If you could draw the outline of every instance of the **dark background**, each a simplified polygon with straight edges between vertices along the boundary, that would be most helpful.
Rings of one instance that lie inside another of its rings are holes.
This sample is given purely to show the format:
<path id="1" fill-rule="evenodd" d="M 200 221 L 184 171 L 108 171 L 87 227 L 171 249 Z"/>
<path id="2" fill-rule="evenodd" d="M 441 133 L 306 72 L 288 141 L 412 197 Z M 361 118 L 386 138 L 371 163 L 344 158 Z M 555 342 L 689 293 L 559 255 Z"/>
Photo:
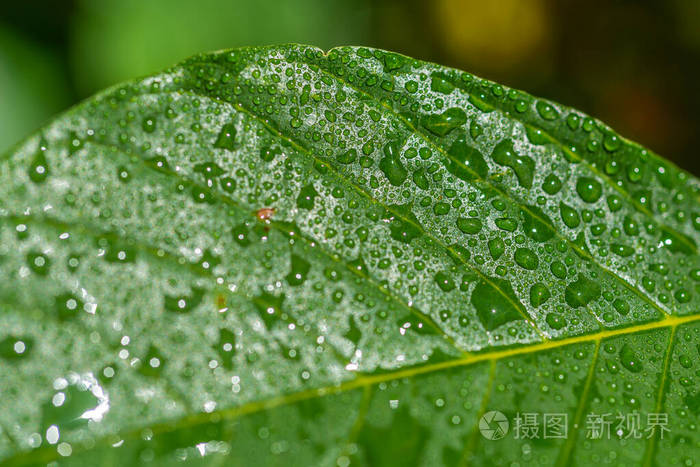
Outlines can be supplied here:
<path id="1" fill-rule="evenodd" d="M 197 52 L 248 45 L 293 42 L 312 44 L 327 49 L 337 45 L 370 45 L 455 67 L 580 109 L 605 121 L 624 135 L 638 141 L 694 173 L 700 175 L 700 159 L 696 147 L 700 126 L 700 0 L 354 0 L 68 0 L 30 0 L 22 2 L 4 2 L 0 9 L 0 151 L 6 149 L 60 111 L 100 89 L 123 80 L 155 72 Z"/>

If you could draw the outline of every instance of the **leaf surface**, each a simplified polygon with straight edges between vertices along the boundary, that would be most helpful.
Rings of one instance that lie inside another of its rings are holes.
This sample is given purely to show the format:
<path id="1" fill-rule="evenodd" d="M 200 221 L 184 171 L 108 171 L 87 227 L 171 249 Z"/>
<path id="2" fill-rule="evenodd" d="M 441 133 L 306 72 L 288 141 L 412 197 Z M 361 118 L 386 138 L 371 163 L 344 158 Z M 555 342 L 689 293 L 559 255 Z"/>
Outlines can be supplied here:
<path id="1" fill-rule="evenodd" d="M 10 465 L 41 463 L 161 464 L 360 465 L 504 465 L 519 461 L 536 465 L 679 464 L 700 456 L 698 366 L 700 346 L 698 231 L 700 227 L 699 180 L 582 113 L 455 70 L 379 50 L 343 46 L 326 53 L 311 47 L 291 45 L 233 50 L 197 56 L 158 75 L 115 87 L 75 107 L 1 159 L 0 252 L 0 457 Z M 499 425 L 491 412 L 502 412 L 511 425 L 502 440 L 487 439 Z M 565 416 L 566 436 L 553 436 L 552 414 Z M 592 439 L 595 415 L 608 416 L 600 439 Z"/>

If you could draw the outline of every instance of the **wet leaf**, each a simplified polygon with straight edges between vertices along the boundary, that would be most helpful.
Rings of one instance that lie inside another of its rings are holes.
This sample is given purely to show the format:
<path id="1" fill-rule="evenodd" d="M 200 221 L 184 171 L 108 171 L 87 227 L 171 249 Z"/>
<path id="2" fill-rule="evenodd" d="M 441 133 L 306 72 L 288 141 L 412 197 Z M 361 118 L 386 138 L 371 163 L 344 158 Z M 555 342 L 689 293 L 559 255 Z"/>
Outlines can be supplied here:
<path id="1" fill-rule="evenodd" d="M 697 179 L 580 112 L 457 71 L 378 50 L 344 47 L 325 52 L 309 47 L 292 45 L 227 51 L 197 56 L 160 74 L 112 88 L 69 111 L 0 159 L 0 372 L 0 457 L 8 464 L 71 464 L 382 465 L 495 465 L 686 464 L 700 456 L 697 416 L 700 397 L 700 263 L 697 252 L 700 184 Z M 608 416 L 610 433 L 594 431 L 596 416 Z"/>

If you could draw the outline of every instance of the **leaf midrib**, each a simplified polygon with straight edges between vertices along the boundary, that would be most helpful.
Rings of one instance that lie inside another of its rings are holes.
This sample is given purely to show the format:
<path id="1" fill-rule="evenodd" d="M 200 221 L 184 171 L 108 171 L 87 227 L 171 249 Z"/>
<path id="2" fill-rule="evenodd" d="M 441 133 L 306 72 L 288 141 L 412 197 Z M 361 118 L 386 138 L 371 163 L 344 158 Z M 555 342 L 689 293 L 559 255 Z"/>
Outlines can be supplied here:
<path id="1" fill-rule="evenodd" d="M 472 264 L 464 260 L 455 250 L 438 238 L 430 233 L 421 225 L 404 216 L 398 211 L 385 204 L 356 184 L 345 177 L 327 162 L 315 156 L 311 151 L 291 137 L 286 135 L 268 123 L 265 119 L 244 106 L 240 101 L 228 102 L 214 96 L 200 94 L 190 90 L 193 94 L 233 108 L 248 115 L 267 128 L 269 132 L 281 139 L 286 141 L 306 156 L 328 168 L 340 181 L 354 188 L 357 193 L 366 198 L 372 203 L 391 213 L 396 217 L 416 228 L 426 237 L 431 239 L 460 262 L 478 275 L 485 282 L 500 293 L 518 312 L 522 317 L 545 342 L 552 337 L 540 329 L 529 314 L 522 312 L 523 306 L 519 303 L 515 303 L 510 296 L 491 280 L 489 276 Z"/>
<path id="2" fill-rule="evenodd" d="M 527 345 L 520 347 L 476 354 L 442 363 L 411 368 L 373 377 L 367 377 L 359 376 L 355 379 L 337 386 L 317 389 L 296 393 L 256 403 L 256 407 L 246 410 L 246 405 L 237 408 L 221 410 L 213 413 L 222 414 L 223 418 L 229 420 L 247 414 L 319 396 L 338 393 L 362 387 L 368 387 L 383 381 L 388 381 L 441 371 L 445 369 L 470 365 L 487 360 L 494 361 L 511 356 L 545 351 L 550 349 L 582 342 L 595 341 L 599 344 L 601 339 L 614 336 L 623 335 L 670 327 L 672 331 L 661 377 L 666 378 L 671 347 L 673 343 L 673 334 L 679 326 L 700 320 L 700 316 L 692 315 L 680 317 L 676 315 L 669 316 L 665 310 L 659 309 L 665 314 L 664 319 L 612 330 L 606 329 L 597 333 L 578 336 L 536 344 Z M 172 430 L 207 422 L 206 418 L 214 414 L 198 414 L 200 422 L 196 417 L 183 417 L 184 426 L 177 424 Z M 638 289 L 622 278 L 609 271 L 599 264 L 601 268 L 630 288 L 641 293 Z M 657 397 L 657 405 L 661 403 L 663 398 L 664 384 L 662 384 Z M 269 129 L 274 130 L 265 123 L 262 118 L 254 114 L 249 114 L 264 124 Z M 231 107 L 241 110 L 242 105 L 238 104 Z M 677 232 L 664 224 L 660 224 L 670 230 Z M 213 100 L 212 96 L 199 95 Z M 281 138 L 287 139 L 281 133 L 277 132 Z M 555 144 L 564 145 L 555 139 Z M 649 300 L 646 295 L 639 295 Z M 596 366 L 595 357 L 592 365 Z M 188 426 L 187 420 L 193 421 Z M 683 242 L 686 237 L 680 236 Z M 160 432 L 172 431 L 164 429 Z M 326 162 L 318 161 L 327 166 Z M 354 385 L 349 384 L 360 380 Z M 384 205 L 376 199 L 379 205 Z M 514 198 L 507 198 L 517 202 Z M 521 121 L 522 125 L 528 125 Z M 302 396 L 308 394 L 308 398 Z M 373 100 L 380 102 L 377 98 Z M 340 175 L 341 180 L 345 178 Z M 157 427 L 162 425 L 153 425 Z"/>
<path id="3" fill-rule="evenodd" d="M 318 242 L 299 232 L 295 239 L 300 239 L 315 251 L 319 252 L 333 262 L 342 266 L 377 291 L 434 329 L 462 355 L 469 353 L 457 345 L 453 338 L 437 325 L 431 317 L 410 306 L 402 300 L 389 289 L 380 285 L 369 274 L 365 274 L 350 266 L 344 258 L 340 258 L 325 248 L 323 242 Z M 217 201 L 234 208 L 250 217 L 252 221 L 257 221 L 254 207 L 248 207 L 224 194 L 183 175 L 175 171 L 162 168 L 156 168 L 149 164 L 147 158 L 133 147 L 129 146 L 131 153 L 136 155 L 145 168 L 159 173 L 194 185 L 213 196 Z M 115 143 L 100 140 L 95 137 L 86 141 L 86 144 L 98 146 L 127 155 L 126 150 Z M 112 235 L 125 240 L 125 236 L 112 232 L 101 232 L 97 227 L 93 226 L 89 229 L 81 229 L 82 233 L 89 236 L 104 235 Z M 73 228 L 77 225 L 89 225 L 85 219 L 78 223 L 73 222 L 69 224 L 58 219 L 44 217 L 34 217 L 35 220 L 43 219 L 48 222 L 60 223 L 66 229 Z M 156 252 L 157 248 L 150 245 L 145 245 L 142 240 L 132 242 L 153 257 L 162 259 Z M 265 224 L 284 235 L 289 235 L 288 231 L 284 229 L 277 223 L 273 221 Z M 185 264 L 197 275 L 202 276 L 202 271 L 185 260 Z M 247 300 L 255 303 L 255 297 L 240 293 L 238 294 Z M 20 216 L 1 216 L 5 217 L 15 217 L 20 220 Z M 213 277 L 209 271 L 205 277 Z M 176 258 L 172 260 L 180 264 Z M 169 255 L 165 249 L 160 248 Z"/>
<path id="4" fill-rule="evenodd" d="M 235 104 L 210 95 L 205 95 L 189 90 L 195 94 L 239 109 L 259 121 L 274 133 L 331 170 L 343 181 L 351 185 L 359 192 L 374 202 L 391 212 L 404 221 L 414 226 L 428 237 L 434 240 L 447 251 L 451 252 L 462 263 L 478 274 L 504 297 L 524 318 L 537 332 L 545 340 L 550 340 L 550 336 L 537 326 L 531 316 L 523 314 L 520 307 L 496 284 L 477 268 L 464 260 L 442 241 L 429 233 L 421 226 L 385 205 L 363 189 L 347 179 L 325 161 L 319 159 L 313 154 L 306 147 L 267 123 L 265 119 L 243 105 L 239 100 L 235 100 Z M 471 168 L 453 157 L 441 146 L 435 143 L 420 130 L 391 107 L 373 95 L 349 83 L 341 77 L 334 74 L 315 64 L 301 60 L 296 62 L 312 67 L 341 84 L 368 98 L 375 107 L 379 106 L 417 135 L 430 146 L 461 168 L 470 172 L 475 180 L 482 182 L 499 193 L 517 207 L 541 222 L 546 221 L 509 193 L 505 192 L 488 180 L 482 178 Z M 557 229 L 552 229 L 556 237 L 567 243 L 571 248 L 597 265 L 601 270 L 663 315 L 669 316 L 670 313 L 649 297 L 637 287 L 604 266 L 597 259 L 563 235 Z M 222 68 L 218 63 L 193 61 L 187 65 L 211 65 Z M 586 309 L 602 329 L 604 325 L 596 314 L 587 308 Z"/>
<path id="5" fill-rule="evenodd" d="M 546 221 L 527 207 L 528 206 L 518 200 L 509 193 L 502 190 L 488 179 L 483 178 L 470 167 L 453 157 L 440 145 L 432 141 L 425 133 L 410 122 L 403 116 L 376 96 L 349 83 L 341 77 L 318 66 L 320 72 L 334 78 L 339 82 L 351 89 L 371 99 L 373 103 L 385 109 L 395 118 L 400 121 L 416 134 L 430 146 L 452 162 L 456 164 L 462 169 L 469 171 L 475 181 L 480 181 L 501 194 L 505 198 L 509 200 L 512 204 L 525 211 L 531 216 L 541 222 Z M 637 295 L 662 314 L 669 315 L 670 313 L 645 294 L 637 287 L 607 268 L 588 252 L 577 245 L 567 237 L 560 234 L 558 230 L 553 229 L 554 234 L 566 243 L 579 254 L 586 257 L 607 274 L 611 276 L 628 289 Z M 545 133 L 559 146 L 563 149 L 565 145 L 538 127 Z M 584 165 L 598 175 L 602 175 L 582 158 Z M 678 234 L 675 230 L 663 223 L 662 226 Z M 603 177 L 609 185 L 615 186 L 607 177 Z M 456 89 L 470 95 L 466 90 L 456 87 Z M 601 324 L 599 318 L 592 312 L 593 317 Z M 517 121 L 526 126 L 526 122 L 513 118 Z M 677 236 L 687 242 L 683 234 Z M 309 66 L 314 65 L 301 60 L 301 62 Z M 649 212 L 646 216 L 652 218 Z"/>
<path id="6" fill-rule="evenodd" d="M 673 332 L 680 326 L 700 321 L 700 314 L 680 317 L 674 316 L 661 320 L 628 327 L 601 331 L 596 333 L 557 340 L 472 354 L 467 357 L 402 369 L 396 371 L 366 376 L 360 373 L 353 379 L 334 385 L 311 389 L 274 397 L 260 401 L 253 401 L 240 406 L 219 410 L 209 413 L 197 413 L 174 420 L 138 427 L 119 435 L 121 440 L 136 439 L 140 437 L 144 429 L 148 429 L 155 435 L 193 427 L 214 421 L 233 420 L 243 416 L 311 399 L 348 392 L 352 390 L 387 382 L 430 374 L 454 368 L 465 367 L 487 361 L 498 361 L 511 357 L 536 353 L 582 343 L 599 342 L 605 339 L 668 328 Z M 43 447 L 38 449 L 24 452 L 3 460 L 9 464 L 20 463 L 38 458 L 45 462 L 57 457 L 57 451 Z M 97 444 L 103 444 L 112 439 L 108 436 L 88 445 L 75 444 L 73 452 L 90 449 Z M 667 353 L 664 374 L 668 372 L 668 362 L 669 358 Z"/>
<path id="7" fill-rule="evenodd" d="M 564 142 L 542 127 L 526 121 L 515 114 L 503 109 L 498 100 L 492 107 L 502 113 L 511 117 L 526 128 L 539 130 L 541 135 L 547 137 L 549 141 L 560 149 L 575 161 L 581 163 L 605 181 L 607 185 L 611 187 L 618 192 L 640 212 L 644 214 L 647 218 L 657 223 L 675 234 L 678 238 L 695 252 L 697 252 L 697 245 L 688 241 L 683 233 L 667 224 L 659 222 L 651 211 L 631 197 L 629 191 L 625 190 L 620 186 L 607 174 L 601 171 L 587 159 L 568 148 Z M 469 98 L 483 102 L 482 100 L 462 87 L 460 83 L 451 79 L 448 80 L 457 90 L 466 94 Z M 612 131 L 625 144 L 642 149 L 646 149 L 636 143 Z M 652 152 L 647 150 L 647 154 L 655 158 L 659 163 L 663 163 L 668 165 L 670 161 L 664 160 Z M 684 171 L 674 165 L 674 168 L 680 172 Z M 601 124 L 598 120 L 593 119 L 597 125 Z M 585 115 L 582 115 L 587 118 L 592 118 Z"/>

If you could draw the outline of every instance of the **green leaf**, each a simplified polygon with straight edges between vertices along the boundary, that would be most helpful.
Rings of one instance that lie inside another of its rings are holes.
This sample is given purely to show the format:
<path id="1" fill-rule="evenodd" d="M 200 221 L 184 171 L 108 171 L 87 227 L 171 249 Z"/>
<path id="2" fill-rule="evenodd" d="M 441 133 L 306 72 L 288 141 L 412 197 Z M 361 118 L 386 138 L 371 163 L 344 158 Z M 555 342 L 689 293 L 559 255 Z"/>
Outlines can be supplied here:
<path id="1" fill-rule="evenodd" d="M 76 107 L 0 159 L 2 199 L 0 213 L 0 457 L 8 464 L 100 464 L 345 465 L 684 464 L 700 457 L 697 417 L 700 413 L 700 262 L 697 254 L 700 181 L 580 112 L 453 70 L 380 50 L 345 47 L 326 52 L 310 47 L 291 45 L 233 50 L 197 56 L 160 74 L 113 88 Z"/>

